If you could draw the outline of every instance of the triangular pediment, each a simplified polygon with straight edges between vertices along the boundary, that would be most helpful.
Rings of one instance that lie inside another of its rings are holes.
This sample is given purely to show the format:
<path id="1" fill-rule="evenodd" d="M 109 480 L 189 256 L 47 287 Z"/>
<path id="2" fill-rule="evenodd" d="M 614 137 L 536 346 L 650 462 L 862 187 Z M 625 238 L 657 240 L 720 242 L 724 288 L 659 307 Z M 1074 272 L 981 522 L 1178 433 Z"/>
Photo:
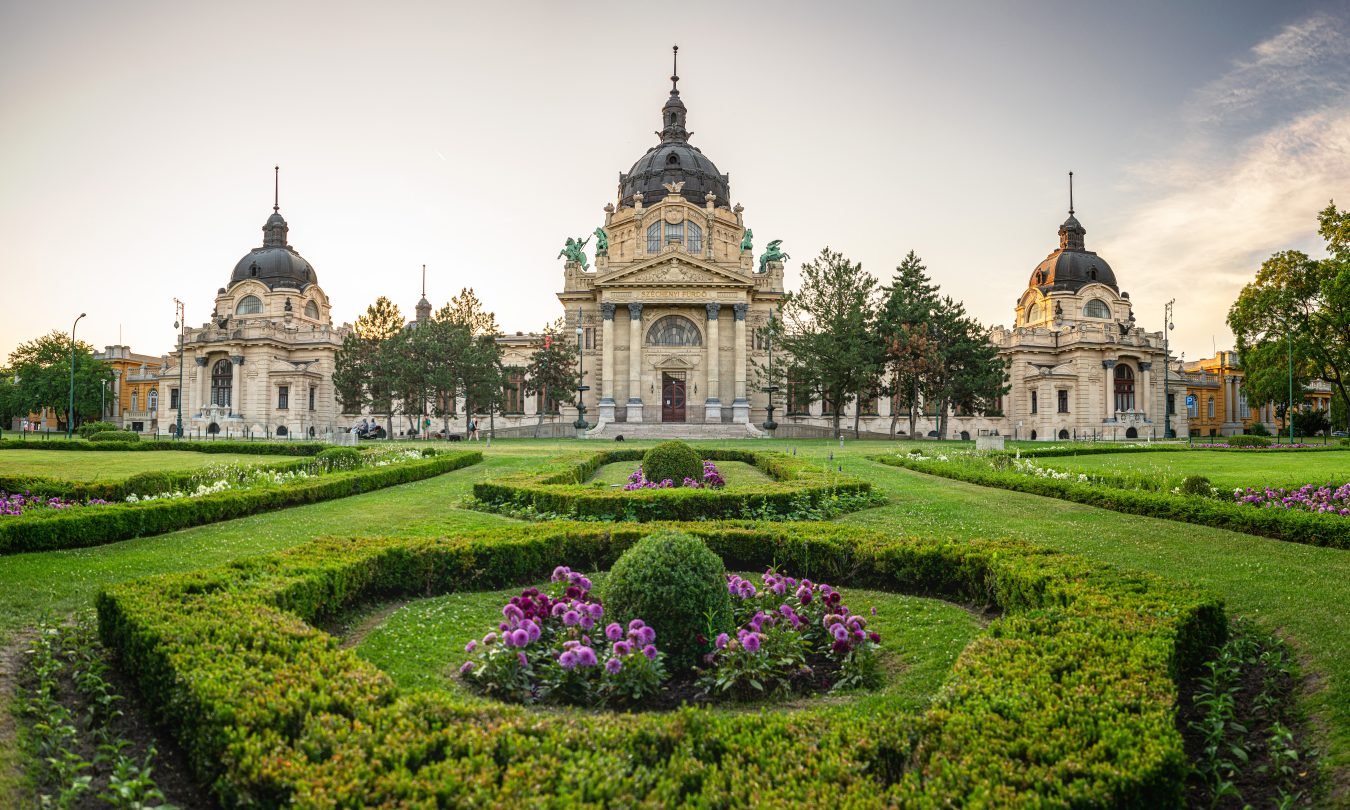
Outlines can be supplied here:
<path id="1" fill-rule="evenodd" d="M 613 273 L 595 281 L 594 286 L 600 288 L 673 286 L 691 287 L 705 286 L 750 288 L 754 283 L 742 275 L 724 270 L 713 264 L 682 254 L 660 256 Z"/>

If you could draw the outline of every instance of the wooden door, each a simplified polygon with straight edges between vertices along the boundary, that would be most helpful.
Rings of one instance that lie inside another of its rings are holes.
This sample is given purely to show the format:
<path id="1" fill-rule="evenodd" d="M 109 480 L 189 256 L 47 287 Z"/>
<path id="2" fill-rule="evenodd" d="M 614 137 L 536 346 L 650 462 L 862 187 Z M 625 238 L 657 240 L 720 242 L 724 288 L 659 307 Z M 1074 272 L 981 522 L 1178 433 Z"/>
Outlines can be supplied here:
<path id="1" fill-rule="evenodd" d="M 682 374 L 678 375 L 663 371 L 662 422 L 686 422 L 686 381 Z"/>

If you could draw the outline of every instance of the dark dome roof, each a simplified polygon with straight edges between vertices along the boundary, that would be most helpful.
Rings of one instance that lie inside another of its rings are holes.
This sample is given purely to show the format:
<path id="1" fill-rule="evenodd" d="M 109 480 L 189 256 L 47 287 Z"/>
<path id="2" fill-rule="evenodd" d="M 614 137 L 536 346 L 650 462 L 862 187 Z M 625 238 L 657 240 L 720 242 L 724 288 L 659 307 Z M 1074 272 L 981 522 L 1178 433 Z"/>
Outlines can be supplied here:
<path id="1" fill-rule="evenodd" d="M 302 257 L 287 243 L 288 224 L 275 209 L 263 227 L 264 237 L 263 246 L 252 250 L 237 262 L 230 279 L 230 286 L 249 279 L 261 281 L 270 288 L 286 287 L 303 290 L 312 284 L 317 284 L 317 277 L 310 263 Z"/>
<path id="2" fill-rule="evenodd" d="M 642 193 L 644 206 L 662 200 L 670 193 L 664 185 L 672 183 L 684 183 L 679 193 L 689 201 L 702 206 L 708 193 L 715 194 L 715 206 L 729 207 L 729 176 L 719 172 L 712 161 L 687 142 L 692 133 L 686 129 L 687 112 L 677 88 L 678 76 L 673 74 L 671 94 L 662 109 L 662 128 L 657 134 L 661 141 L 637 161 L 627 173 L 619 174 L 619 207 L 632 207 L 635 192 Z"/>
<path id="3" fill-rule="evenodd" d="M 1109 264 L 1095 253 L 1085 249 L 1083 238 L 1086 231 L 1070 210 L 1069 218 L 1059 227 L 1060 248 L 1052 253 L 1037 266 L 1031 275 L 1029 286 L 1038 288 L 1045 292 L 1060 290 L 1076 291 L 1089 284 L 1100 283 L 1118 291 L 1117 281 Z"/>

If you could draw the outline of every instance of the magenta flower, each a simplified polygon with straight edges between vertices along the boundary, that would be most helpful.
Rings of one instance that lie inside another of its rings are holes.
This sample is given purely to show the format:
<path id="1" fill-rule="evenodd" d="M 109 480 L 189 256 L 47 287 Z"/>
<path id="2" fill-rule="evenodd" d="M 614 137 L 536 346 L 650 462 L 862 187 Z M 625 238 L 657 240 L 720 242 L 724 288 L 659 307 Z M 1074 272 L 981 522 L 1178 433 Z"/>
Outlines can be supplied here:
<path id="1" fill-rule="evenodd" d="M 649 644 L 642 649 L 643 655 L 650 660 L 655 660 L 657 656 L 658 652 L 656 647 Z"/>
<path id="2" fill-rule="evenodd" d="M 644 626 L 638 629 L 638 634 L 637 636 L 639 643 L 646 644 L 653 643 L 656 637 L 656 633 L 655 629 L 649 626 Z"/>
<path id="3" fill-rule="evenodd" d="M 497 639 L 497 633 L 490 632 L 484 636 L 483 641 L 483 645 L 492 645 Z"/>
<path id="4" fill-rule="evenodd" d="M 527 642 L 532 643 L 540 638 L 542 632 L 539 626 L 532 620 L 526 619 L 522 624 L 522 628 L 527 634 Z"/>
<path id="5" fill-rule="evenodd" d="M 475 640 L 470 640 L 465 647 L 465 652 L 470 654 L 474 652 L 478 645 L 478 642 Z"/>
<path id="6" fill-rule="evenodd" d="M 518 660 L 520 667 L 524 668 L 528 666 L 528 660 L 526 654 L 523 652 L 518 652 Z"/>
<path id="7" fill-rule="evenodd" d="M 590 603 L 586 607 L 592 618 L 598 620 L 604 616 L 604 610 L 602 605 L 598 603 Z"/>
<path id="8" fill-rule="evenodd" d="M 527 631 L 523 629 L 517 629 L 511 632 L 512 645 L 518 647 L 523 647 L 528 645 L 531 640 Z"/>
<path id="9" fill-rule="evenodd" d="M 462 675 L 466 675 L 470 673 L 474 666 L 474 662 L 470 661 L 465 661 L 459 669 L 459 673 Z"/>
<path id="10" fill-rule="evenodd" d="M 751 653 L 757 652 L 760 648 L 761 643 L 759 634 L 755 633 L 748 633 L 741 640 L 742 644 L 747 651 Z"/>
<path id="11" fill-rule="evenodd" d="M 628 629 L 631 631 L 635 631 L 641 629 L 645 625 L 644 621 L 640 619 L 634 619 L 629 622 Z"/>
<path id="12" fill-rule="evenodd" d="M 569 650 L 563 652 L 558 659 L 559 664 L 564 670 L 571 671 L 577 664 L 577 654 Z"/>
<path id="13" fill-rule="evenodd" d="M 715 648 L 720 650 L 726 647 L 729 641 L 729 638 L 728 634 L 724 632 L 717 636 L 714 643 Z"/>
<path id="14" fill-rule="evenodd" d="M 609 658 L 605 664 L 605 672 L 612 675 L 621 671 L 623 666 L 621 661 L 617 658 Z"/>
<path id="15" fill-rule="evenodd" d="M 620 656 L 631 654 L 633 646 L 630 642 L 624 641 L 615 641 L 612 646 L 613 655 Z"/>
<path id="16" fill-rule="evenodd" d="M 575 626 L 580 620 L 580 615 L 574 610 L 568 610 L 563 614 L 562 619 L 565 626 Z"/>
<path id="17" fill-rule="evenodd" d="M 595 666 L 598 660 L 592 648 L 583 646 L 577 649 L 577 660 L 579 665 L 585 667 Z"/>
<path id="18" fill-rule="evenodd" d="M 617 623 L 610 623 L 605 629 L 606 637 L 611 641 L 617 641 L 623 637 L 624 633 L 623 628 Z"/>

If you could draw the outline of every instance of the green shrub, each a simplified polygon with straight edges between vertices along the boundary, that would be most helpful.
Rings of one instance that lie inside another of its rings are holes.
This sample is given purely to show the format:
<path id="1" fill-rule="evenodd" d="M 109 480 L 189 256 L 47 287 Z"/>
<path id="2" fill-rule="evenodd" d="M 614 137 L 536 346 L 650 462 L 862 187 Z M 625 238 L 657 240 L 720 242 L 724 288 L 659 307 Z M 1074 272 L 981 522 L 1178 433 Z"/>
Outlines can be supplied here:
<path id="1" fill-rule="evenodd" d="M 182 451 L 206 453 L 296 456 L 312 456 L 332 446 L 321 442 L 259 442 L 231 440 L 176 440 L 152 436 L 150 440 L 134 443 L 116 442 L 102 443 L 10 439 L 0 440 L 0 449 L 8 450 L 57 451 Z"/>
<path id="2" fill-rule="evenodd" d="M 326 471 L 349 469 L 355 469 L 361 465 L 363 453 L 360 449 L 349 447 L 333 447 L 322 451 L 314 457 L 315 461 L 322 463 Z"/>
<path id="3" fill-rule="evenodd" d="M 1207 477 L 1198 475 L 1188 475 L 1183 480 L 1180 486 L 1181 493 L 1187 495 L 1210 497 L 1213 493 L 1213 488 L 1211 482 Z"/>
<path id="4" fill-rule="evenodd" d="M 76 432 L 83 438 L 88 438 L 94 434 L 107 431 L 117 431 L 121 428 L 114 423 L 103 421 L 95 421 L 82 424 L 78 427 Z"/>
<path id="5" fill-rule="evenodd" d="M 668 479 L 676 487 L 682 487 L 685 477 L 698 481 L 702 479 L 702 457 L 694 448 L 684 442 L 676 440 L 661 443 L 647 451 L 643 457 L 642 466 L 644 478 L 648 481 L 658 483 Z"/>
<path id="6" fill-rule="evenodd" d="M 804 577 L 941 596 L 960 603 L 997 605 L 1004 612 L 961 655 L 944 687 L 921 716 L 903 710 L 907 699 L 890 693 L 812 711 L 769 712 L 533 713 L 439 691 L 401 692 L 384 673 L 308 624 L 371 600 L 485 589 L 542 579 L 558 564 L 591 570 L 605 568 L 640 536 L 672 527 L 559 524 L 500 527 L 446 538 L 331 538 L 212 569 L 148 578 L 109 587 L 97 599 L 100 634 L 221 806 L 690 806 L 810 806 L 827 796 L 839 807 L 963 806 L 1181 807 L 1189 768 L 1175 716 L 1182 686 L 1227 634 L 1220 600 L 1151 575 L 1120 573 L 1077 557 L 1010 541 L 951 541 L 894 535 L 834 524 L 703 524 L 685 527 L 738 571 L 778 564 Z"/>
<path id="7" fill-rule="evenodd" d="M 610 615 L 623 624 L 640 617 L 656 629 L 658 643 L 667 654 L 670 668 L 675 672 L 687 671 L 701 662 L 701 657 L 711 649 L 707 640 L 732 627 L 732 608 L 723 561 L 703 541 L 684 533 L 660 532 L 641 539 L 616 561 L 604 586 L 603 600 Z"/>
<path id="8" fill-rule="evenodd" d="M 88 439 L 93 442 L 138 442 L 141 436 L 136 432 L 116 430 L 107 430 L 93 433 Z"/>
<path id="9" fill-rule="evenodd" d="M 1267 447 L 1271 445 L 1271 440 L 1258 435 L 1235 435 L 1226 438 L 1225 443 L 1233 447 Z"/>
<path id="10" fill-rule="evenodd" d="M 1247 428 L 1246 434 L 1256 436 L 1270 436 L 1270 433 L 1263 422 L 1257 421 Z"/>

